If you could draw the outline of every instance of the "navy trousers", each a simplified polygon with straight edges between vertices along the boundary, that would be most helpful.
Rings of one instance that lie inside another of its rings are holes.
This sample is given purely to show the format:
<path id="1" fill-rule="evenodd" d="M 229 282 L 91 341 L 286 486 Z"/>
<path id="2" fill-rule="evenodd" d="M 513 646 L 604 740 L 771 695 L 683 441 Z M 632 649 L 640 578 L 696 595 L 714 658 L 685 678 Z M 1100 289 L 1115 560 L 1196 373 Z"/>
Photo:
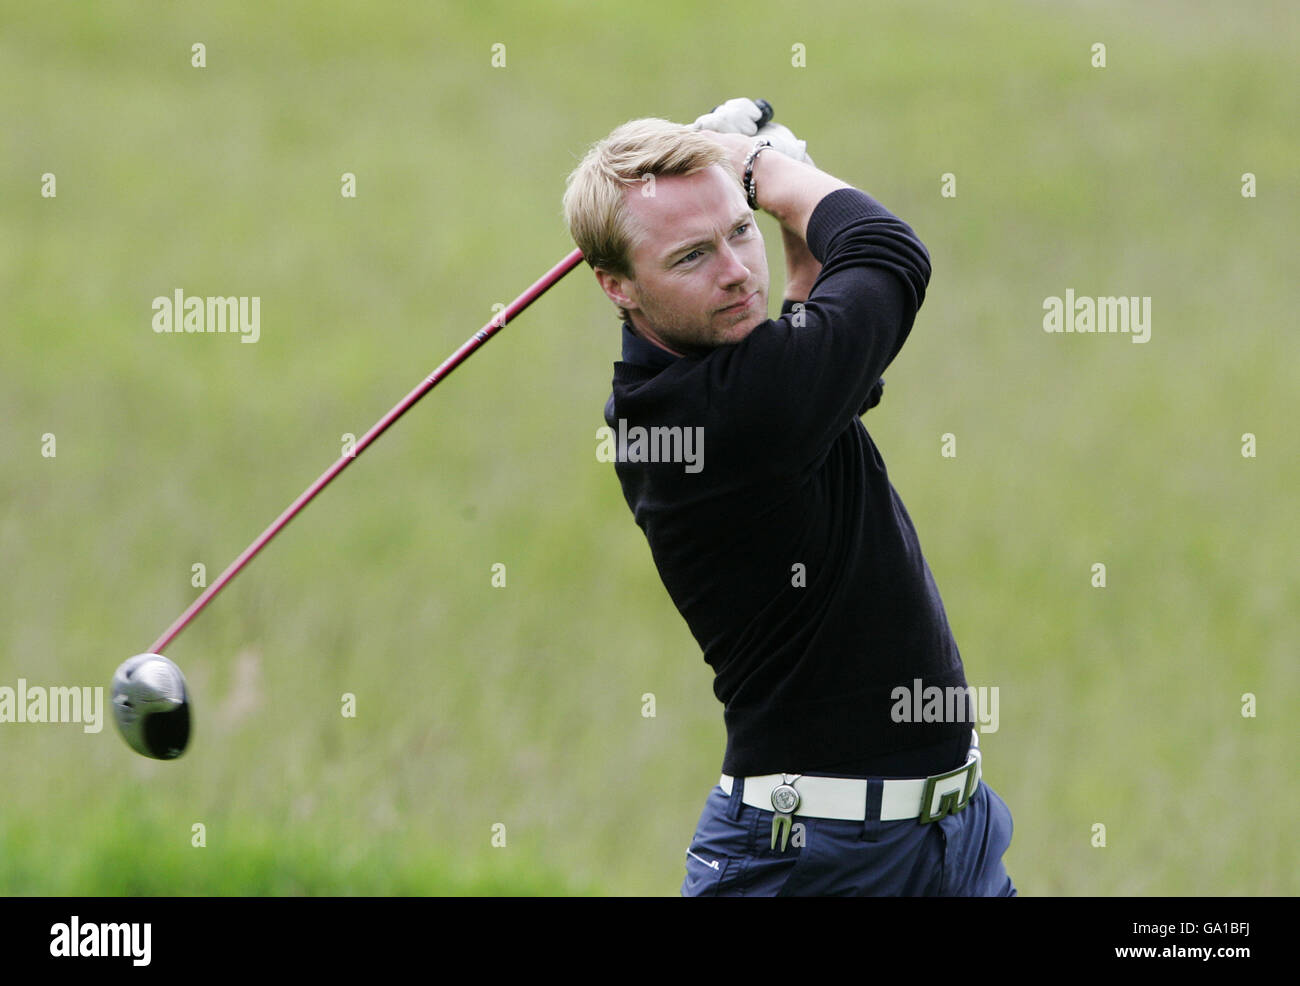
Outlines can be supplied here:
<path id="1" fill-rule="evenodd" d="M 770 847 L 773 812 L 743 804 L 743 780 L 735 779 L 731 796 L 715 785 L 708 798 L 686 858 L 686 876 L 680 891 L 685 896 L 1016 896 L 1016 890 L 1005 870 L 1002 857 L 1010 843 L 1014 824 L 1004 801 L 984 781 L 964 809 L 922 826 L 917 819 L 861 822 L 796 816 L 791 839 L 784 852 Z"/>

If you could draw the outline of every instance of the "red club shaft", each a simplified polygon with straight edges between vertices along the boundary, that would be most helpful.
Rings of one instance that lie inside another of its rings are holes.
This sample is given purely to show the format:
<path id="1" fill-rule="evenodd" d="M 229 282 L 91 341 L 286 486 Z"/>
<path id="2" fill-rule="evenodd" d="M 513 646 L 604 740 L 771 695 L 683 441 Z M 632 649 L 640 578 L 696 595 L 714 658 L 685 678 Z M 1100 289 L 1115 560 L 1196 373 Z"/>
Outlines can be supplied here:
<path id="1" fill-rule="evenodd" d="M 411 407 L 517 315 L 583 260 L 581 250 L 575 249 L 472 336 L 358 440 L 352 453 L 343 455 L 316 480 L 222 572 L 220 576 L 185 610 L 149 648 L 150 653 L 160 653 L 247 564 L 326 486 Z"/>

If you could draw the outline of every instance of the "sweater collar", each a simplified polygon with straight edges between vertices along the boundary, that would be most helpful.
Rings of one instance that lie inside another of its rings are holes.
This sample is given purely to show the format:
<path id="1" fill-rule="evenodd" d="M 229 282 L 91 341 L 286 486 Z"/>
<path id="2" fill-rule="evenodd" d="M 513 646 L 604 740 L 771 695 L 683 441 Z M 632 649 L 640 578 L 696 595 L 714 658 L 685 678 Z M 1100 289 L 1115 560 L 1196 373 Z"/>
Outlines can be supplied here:
<path id="1" fill-rule="evenodd" d="M 680 357 L 670 353 L 636 334 L 633 330 L 630 322 L 624 321 L 622 328 L 622 361 L 659 371 L 664 369 L 676 362 Z"/>

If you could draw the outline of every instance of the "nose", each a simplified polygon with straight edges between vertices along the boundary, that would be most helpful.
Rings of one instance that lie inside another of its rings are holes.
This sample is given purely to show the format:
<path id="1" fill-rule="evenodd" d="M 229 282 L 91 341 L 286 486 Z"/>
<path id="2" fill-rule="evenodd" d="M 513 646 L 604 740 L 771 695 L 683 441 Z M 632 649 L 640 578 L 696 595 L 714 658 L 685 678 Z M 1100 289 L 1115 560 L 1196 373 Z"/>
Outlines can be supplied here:
<path id="1" fill-rule="evenodd" d="M 750 270 L 742 261 L 737 253 L 729 244 L 725 244 L 720 255 L 723 261 L 720 274 L 722 286 L 727 287 L 743 284 L 750 278 Z"/>

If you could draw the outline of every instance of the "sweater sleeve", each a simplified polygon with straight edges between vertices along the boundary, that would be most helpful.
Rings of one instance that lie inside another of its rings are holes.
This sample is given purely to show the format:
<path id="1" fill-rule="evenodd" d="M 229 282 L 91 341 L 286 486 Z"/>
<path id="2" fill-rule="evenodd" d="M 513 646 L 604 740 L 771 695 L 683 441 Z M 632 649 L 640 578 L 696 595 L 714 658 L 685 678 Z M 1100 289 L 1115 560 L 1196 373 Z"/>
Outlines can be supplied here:
<path id="1" fill-rule="evenodd" d="M 781 317 L 760 324 L 742 342 L 717 353 L 711 368 L 710 393 L 728 396 L 726 418 L 735 431 L 725 438 L 739 460 L 787 474 L 821 458 L 837 436 L 862 411 L 879 401 L 882 374 L 903 346 L 921 305 L 931 272 L 929 253 L 910 227 L 865 192 L 847 187 L 824 196 L 810 218 L 807 239 L 810 251 L 823 265 L 806 302 L 783 305 Z"/>

